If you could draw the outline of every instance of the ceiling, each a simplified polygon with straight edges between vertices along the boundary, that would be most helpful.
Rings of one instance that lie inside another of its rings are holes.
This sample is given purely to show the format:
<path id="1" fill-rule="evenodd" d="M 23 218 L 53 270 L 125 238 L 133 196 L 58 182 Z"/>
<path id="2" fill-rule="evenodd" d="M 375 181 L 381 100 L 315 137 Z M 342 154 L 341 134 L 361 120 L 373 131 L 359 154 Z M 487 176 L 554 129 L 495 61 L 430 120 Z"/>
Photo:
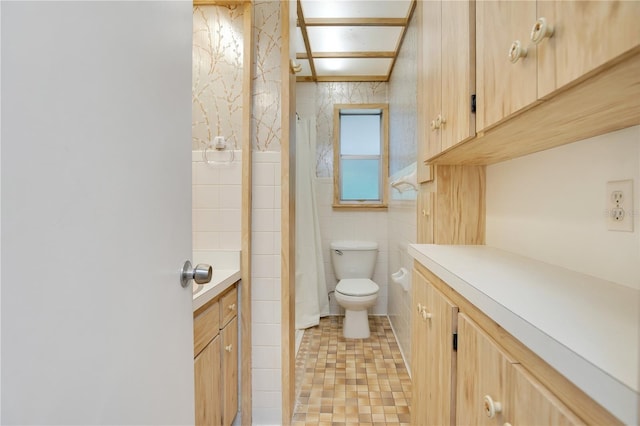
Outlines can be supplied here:
<path id="1" fill-rule="evenodd" d="M 388 81 L 392 71 L 408 25 L 415 6 L 415 0 L 297 0 L 298 22 L 296 38 L 296 59 L 302 70 L 297 73 L 297 81 Z"/>

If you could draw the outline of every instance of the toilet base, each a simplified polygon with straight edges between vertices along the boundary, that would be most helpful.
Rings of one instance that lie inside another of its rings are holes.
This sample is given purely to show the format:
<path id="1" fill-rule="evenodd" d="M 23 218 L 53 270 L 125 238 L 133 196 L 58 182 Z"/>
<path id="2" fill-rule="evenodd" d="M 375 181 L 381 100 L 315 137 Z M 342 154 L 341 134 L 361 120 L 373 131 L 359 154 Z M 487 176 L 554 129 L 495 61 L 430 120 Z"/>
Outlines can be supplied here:
<path id="1" fill-rule="evenodd" d="M 345 310 L 345 316 L 343 324 L 343 336 L 348 339 L 366 339 L 370 337 L 370 330 L 368 320 L 368 309 L 355 311 L 353 310 Z"/>

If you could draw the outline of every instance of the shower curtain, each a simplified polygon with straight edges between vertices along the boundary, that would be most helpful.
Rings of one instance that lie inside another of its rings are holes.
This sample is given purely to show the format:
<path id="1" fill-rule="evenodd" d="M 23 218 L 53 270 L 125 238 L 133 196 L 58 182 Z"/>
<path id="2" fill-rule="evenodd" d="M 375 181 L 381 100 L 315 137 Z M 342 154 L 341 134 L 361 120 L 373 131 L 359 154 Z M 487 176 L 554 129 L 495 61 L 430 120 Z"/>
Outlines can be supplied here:
<path id="1" fill-rule="evenodd" d="M 315 195 L 315 136 L 315 118 L 298 118 L 296 125 L 296 240 L 295 312 L 295 323 L 296 329 L 308 328 L 318 324 L 320 317 L 329 315 L 329 306 L 325 276 L 317 207 Z"/>

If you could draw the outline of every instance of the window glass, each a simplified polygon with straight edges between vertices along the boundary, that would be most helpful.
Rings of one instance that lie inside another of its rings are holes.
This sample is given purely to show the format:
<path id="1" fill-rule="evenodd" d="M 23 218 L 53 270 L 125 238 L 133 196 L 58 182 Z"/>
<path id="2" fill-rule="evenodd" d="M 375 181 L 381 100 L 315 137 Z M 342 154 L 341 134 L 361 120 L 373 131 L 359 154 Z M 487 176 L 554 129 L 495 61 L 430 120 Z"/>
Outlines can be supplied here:
<path id="1" fill-rule="evenodd" d="M 365 115 L 359 114 L 340 114 L 340 139 L 341 155 L 380 155 L 380 114 L 374 112 L 374 115 L 369 114 Z"/>
<path id="2" fill-rule="evenodd" d="M 341 187 L 342 200 L 356 201 L 359 200 L 380 200 L 379 174 L 380 170 L 380 163 L 379 159 L 343 159 L 341 163 L 342 184 Z"/>

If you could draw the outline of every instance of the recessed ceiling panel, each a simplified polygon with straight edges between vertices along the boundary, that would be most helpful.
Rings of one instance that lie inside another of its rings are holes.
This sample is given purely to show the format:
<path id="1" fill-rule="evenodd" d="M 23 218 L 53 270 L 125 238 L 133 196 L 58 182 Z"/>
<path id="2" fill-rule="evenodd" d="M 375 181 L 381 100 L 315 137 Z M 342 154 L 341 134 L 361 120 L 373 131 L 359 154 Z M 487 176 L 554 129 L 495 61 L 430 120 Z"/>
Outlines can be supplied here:
<path id="1" fill-rule="evenodd" d="M 304 17 L 312 19 L 323 18 L 406 18 L 409 13 L 411 5 L 411 0 L 392 0 L 388 1 L 376 0 L 352 0 L 338 1 L 334 0 L 330 1 L 322 0 L 301 0 Z"/>
<path id="2" fill-rule="evenodd" d="M 302 70 L 295 75 L 298 77 L 307 77 L 312 76 L 311 68 L 310 67 L 309 60 L 303 59 L 299 59 L 301 60 L 297 60 L 297 63 L 302 66 Z"/>
<path id="3" fill-rule="evenodd" d="M 306 53 L 306 49 L 302 33 L 302 29 L 298 26 L 296 29 L 296 53 Z"/>
<path id="4" fill-rule="evenodd" d="M 392 59 L 388 58 L 319 58 L 314 61 L 316 70 L 318 75 L 327 76 L 362 76 L 366 75 L 375 76 L 386 76 L 392 63 Z"/>
<path id="5" fill-rule="evenodd" d="M 312 53 L 325 52 L 346 52 L 369 51 L 394 51 L 398 45 L 403 29 L 403 27 L 333 26 L 331 27 L 307 27 L 308 35 Z"/>

